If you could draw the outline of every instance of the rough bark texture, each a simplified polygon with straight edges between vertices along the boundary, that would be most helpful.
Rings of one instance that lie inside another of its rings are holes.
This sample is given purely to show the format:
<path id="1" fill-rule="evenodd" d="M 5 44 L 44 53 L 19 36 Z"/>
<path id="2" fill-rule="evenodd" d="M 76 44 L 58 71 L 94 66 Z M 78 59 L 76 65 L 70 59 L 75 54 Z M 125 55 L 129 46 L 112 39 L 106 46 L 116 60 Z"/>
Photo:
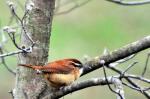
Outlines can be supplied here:
<path id="1" fill-rule="evenodd" d="M 32 53 L 24 54 L 19 55 L 19 63 L 28 64 L 40 65 L 44 65 L 47 61 L 49 48 L 50 40 L 51 30 L 53 15 L 54 8 L 55 4 L 55 0 L 31 0 L 34 4 L 34 8 L 33 9 L 26 20 L 27 22 L 25 27 L 27 31 L 27 32 L 36 43 L 34 47 L 33 46 L 33 51 Z M 45 87 L 45 82 L 42 78 L 44 77 L 38 76 L 37 76 L 33 70 L 26 68 L 22 67 L 18 67 L 17 70 L 16 79 L 16 83 L 15 87 L 13 91 L 14 95 L 14 99 L 42 99 L 46 93 L 48 91 L 45 91 L 50 89 L 46 88 L 48 89 L 43 88 Z M 30 40 L 26 37 L 24 33 L 23 32 L 21 39 L 21 44 L 26 47 L 30 46 L 31 44 Z"/>

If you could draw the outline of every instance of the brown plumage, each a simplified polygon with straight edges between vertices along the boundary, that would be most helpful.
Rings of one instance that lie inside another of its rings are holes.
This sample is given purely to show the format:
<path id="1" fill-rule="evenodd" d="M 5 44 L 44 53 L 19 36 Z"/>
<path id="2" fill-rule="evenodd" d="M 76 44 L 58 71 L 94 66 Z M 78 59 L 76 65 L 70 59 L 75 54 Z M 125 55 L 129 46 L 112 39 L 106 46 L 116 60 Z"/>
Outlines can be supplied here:
<path id="1" fill-rule="evenodd" d="M 34 69 L 34 70 L 41 71 L 44 76 L 44 78 L 48 81 L 51 86 L 58 88 L 60 87 L 69 85 L 75 81 L 81 74 L 82 63 L 79 60 L 75 59 L 61 59 L 63 60 L 59 60 L 52 62 L 49 63 L 44 66 L 35 66 L 27 64 L 19 64 L 17 65 L 22 66 Z"/>

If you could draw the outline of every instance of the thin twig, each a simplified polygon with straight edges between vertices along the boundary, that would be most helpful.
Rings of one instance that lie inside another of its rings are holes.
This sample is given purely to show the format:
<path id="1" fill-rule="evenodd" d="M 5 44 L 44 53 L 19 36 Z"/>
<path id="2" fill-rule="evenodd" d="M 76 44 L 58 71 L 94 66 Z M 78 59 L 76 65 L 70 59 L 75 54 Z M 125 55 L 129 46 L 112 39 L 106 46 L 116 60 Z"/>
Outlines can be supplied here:
<path id="1" fill-rule="evenodd" d="M 134 62 L 128 66 L 127 69 L 124 70 L 122 74 L 123 75 L 130 69 L 134 66 L 136 66 L 134 65 L 138 63 L 139 62 Z"/>
<path id="2" fill-rule="evenodd" d="M 31 47 L 20 50 L 16 51 L 3 54 L 0 55 L 0 59 L 1 58 L 8 56 L 15 55 L 21 53 L 27 53 L 31 52 L 31 49 L 32 45 Z"/>
<path id="3" fill-rule="evenodd" d="M 9 68 L 5 61 L 4 57 L 1 58 L 2 63 L 8 71 L 14 75 L 16 74 L 14 71 Z M 0 53 L 3 54 L 3 51 L 1 47 L 0 49 Z"/>
<path id="4" fill-rule="evenodd" d="M 126 62 L 132 59 L 136 56 L 136 54 L 132 54 L 134 55 L 131 55 L 122 59 L 119 60 L 115 62 L 109 64 L 109 66 L 112 66 L 113 67 Z"/>
<path id="5" fill-rule="evenodd" d="M 15 38 L 15 34 L 13 33 L 8 33 L 9 36 L 16 48 L 19 48 L 17 49 L 22 50 L 22 48 L 20 48 L 16 42 Z M 11 37 L 11 35 L 12 35 L 12 36 Z"/>
<path id="6" fill-rule="evenodd" d="M 59 15 L 66 14 L 82 6 L 86 4 L 92 0 L 88 0 L 86 1 L 85 1 L 80 4 L 75 4 L 74 6 L 67 10 L 56 13 L 55 14 L 55 15 Z"/>
<path id="7" fill-rule="evenodd" d="M 144 77 L 145 74 L 147 69 L 149 60 L 150 54 L 150 53 L 148 53 L 147 58 L 145 64 L 144 69 L 142 73 L 142 77 Z"/>
<path id="8" fill-rule="evenodd" d="M 150 99 L 150 94 L 147 92 L 143 90 L 142 89 L 139 85 L 134 82 L 132 82 L 134 81 L 129 78 L 125 78 L 129 83 L 135 87 L 139 88 L 141 90 L 139 92 L 143 94 L 147 99 Z"/>
<path id="9" fill-rule="evenodd" d="M 22 19 L 19 17 L 15 11 L 14 7 L 10 7 L 11 10 L 13 15 L 18 19 L 21 24 L 23 30 L 26 36 L 31 42 L 34 46 L 35 43 L 32 39 L 28 34 L 25 28 L 24 23 L 25 22 L 23 22 L 29 11 L 30 10 L 26 10 L 22 18 Z"/>
<path id="10" fill-rule="evenodd" d="M 120 96 L 120 99 L 123 99 L 122 95 L 119 93 L 118 93 L 112 89 L 108 81 L 106 72 L 105 67 L 105 65 L 103 65 L 103 69 L 105 80 L 106 78 L 106 82 L 107 84 L 109 89 L 114 93 Z"/>
<path id="11" fill-rule="evenodd" d="M 141 89 L 140 89 L 129 84 L 123 82 L 123 86 L 124 85 L 134 90 L 140 91 L 141 93 Z"/>
<path id="12" fill-rule="evenodd" d="M 148 92 L 146 92 L 139 87 L 135 82 L 133 82 L 133 80 L 131 80 L 133 77 L 134 79 L 140 80 L 147 83 L 150 83 L 150 80 L 142 77 L 136 76 L 135 75 L 124 74 L 124 76 L 122 76 L 122 78 L 125 78 L 130 84 L 136 88 L 139 89 L 140 92 L 143 94 L 144 96 L 147 97 L 148 99 L 150 99 L 150 94 Z M 115 67 L 109 67 L 110 69 L 118 73 L 121 75 L 122 74 L 122 71 L 120 70 L 115 68 Z M 120 77 L 121 77 L 121 76 Z"/>

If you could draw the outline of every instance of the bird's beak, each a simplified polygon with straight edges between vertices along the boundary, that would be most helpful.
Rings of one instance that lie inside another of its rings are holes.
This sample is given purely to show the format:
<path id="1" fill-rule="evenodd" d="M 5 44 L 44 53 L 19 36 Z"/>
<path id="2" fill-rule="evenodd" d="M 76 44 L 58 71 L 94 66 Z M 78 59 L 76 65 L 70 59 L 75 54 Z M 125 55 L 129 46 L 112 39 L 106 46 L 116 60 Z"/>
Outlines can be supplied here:
<path id="1" fill-rule="evenodd" d="M 81 76 L 83 72 L 83 68 L 80 68 L 79 71 L 79 72 Z"/>

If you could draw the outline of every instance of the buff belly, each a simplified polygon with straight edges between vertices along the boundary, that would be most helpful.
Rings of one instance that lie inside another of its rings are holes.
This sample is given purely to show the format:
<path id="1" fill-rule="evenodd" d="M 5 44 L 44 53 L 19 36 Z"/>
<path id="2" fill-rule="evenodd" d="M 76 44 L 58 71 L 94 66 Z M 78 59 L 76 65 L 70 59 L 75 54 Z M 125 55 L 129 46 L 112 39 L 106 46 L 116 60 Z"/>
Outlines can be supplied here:
<path id="1" fill-rule="evenodd" d="M 60 87 L 69 85 L 75 81 L 79 76 L 80 75 L 66 74 L 52 74 L 48 75 L 45 75 L 47 80 L 48 80 L 49 84 L 54 87 Z M 77 76 L 78 76 L 78 77 L 77 78 Z"/>

